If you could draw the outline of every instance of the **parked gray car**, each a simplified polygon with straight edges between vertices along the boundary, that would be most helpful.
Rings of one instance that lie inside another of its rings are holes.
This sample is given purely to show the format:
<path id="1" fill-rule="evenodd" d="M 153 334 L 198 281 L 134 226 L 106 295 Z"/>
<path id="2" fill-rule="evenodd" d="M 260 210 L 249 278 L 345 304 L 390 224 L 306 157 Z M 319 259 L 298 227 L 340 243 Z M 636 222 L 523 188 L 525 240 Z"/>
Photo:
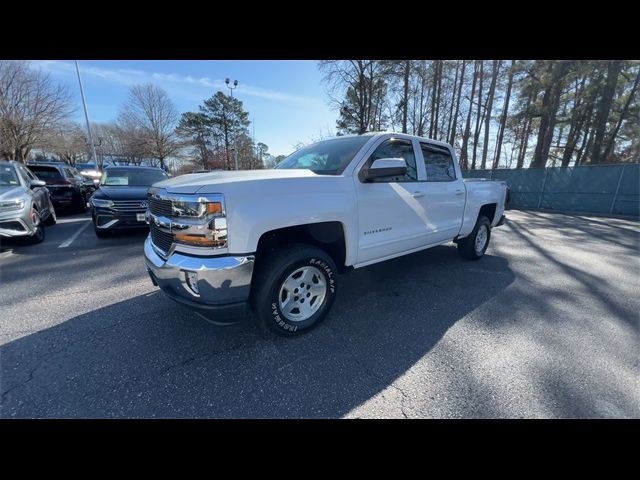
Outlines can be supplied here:
<path id="1" fill-rule="evenodd" d="M 56 215 L 46 183 L 38 178 L 26 167 L 20 163 L 12 161 L 0 161 L 0 238 L 21 237 L 30 243 L 39 243 L 43 241 L 45 236 L 44 225 L 51 225 L 56 223 Z"/>

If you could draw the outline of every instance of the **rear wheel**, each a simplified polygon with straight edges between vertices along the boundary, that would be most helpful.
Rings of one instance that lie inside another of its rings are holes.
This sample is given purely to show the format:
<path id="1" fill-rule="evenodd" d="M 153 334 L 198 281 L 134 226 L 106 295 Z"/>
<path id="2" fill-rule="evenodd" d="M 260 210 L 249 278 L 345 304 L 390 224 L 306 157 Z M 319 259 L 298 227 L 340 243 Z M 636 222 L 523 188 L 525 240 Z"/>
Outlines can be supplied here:
<path id="1" fill-rule="evenodd" d="M 480 216 L 477 221 L 475 226 L 471 234 L 458 242 L 458 250 L 462 257 L 471 260 L 477 260 L 483 256 L 489 244 L 491 233 L 491 221 L 485 216 Z"/>
<path id="2" fill-rule="evenodd" d="M 284 246 L 267 257 L 257 267 L 253 285 L 252 300 L 253 310 L 261 325 L 270 331 L 283 336 L 293 336 L 306 332 L 318 325 L 329 312 L 337 291 L 337 269 L 331 257 L 319 248 L 302 244 L 292 244 Z"/>

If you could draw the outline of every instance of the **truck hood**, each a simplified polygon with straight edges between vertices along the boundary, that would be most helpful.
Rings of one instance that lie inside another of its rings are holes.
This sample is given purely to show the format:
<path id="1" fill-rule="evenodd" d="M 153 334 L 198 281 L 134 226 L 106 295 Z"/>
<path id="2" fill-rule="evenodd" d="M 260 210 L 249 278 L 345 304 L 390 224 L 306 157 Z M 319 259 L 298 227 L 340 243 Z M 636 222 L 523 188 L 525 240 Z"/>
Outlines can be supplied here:
<path id="1" fill-rule="evenodd" d="M 20 186 L 0 186 L 0 200 L 4 201 L 16 199 L 24 195 L 24 189 Z"/>
<path id="2" fill-rule="evenodd" d="M 183 175 L 154 184 L 154 187 L 166 189 L 168 193 L 191 194 L 196 193 L 204 187 L 234 183 L 234 184 L 264 180 L 321 177 L 310 170 L 300 169 L 268 169 L 262 170 L 226 171 Z"/>

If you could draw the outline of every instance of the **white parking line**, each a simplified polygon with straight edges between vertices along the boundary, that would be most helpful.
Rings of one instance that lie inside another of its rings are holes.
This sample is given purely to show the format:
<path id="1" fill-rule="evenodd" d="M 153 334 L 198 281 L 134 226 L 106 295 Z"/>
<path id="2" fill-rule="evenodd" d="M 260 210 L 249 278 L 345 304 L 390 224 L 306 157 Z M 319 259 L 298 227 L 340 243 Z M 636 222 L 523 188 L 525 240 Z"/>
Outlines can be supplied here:
<path id="1" fill-rule="evenodd" d="M 74 223 L 91 220 L 91 218 L 89 217 L 83 217 L 81 218 L 68 218 L 62 219 L 58 218 L 57 220 L 57 224 L 63 224 Z"/>
<path id="2" fill-rule="evenodd" d="M 68 239 L 58 246 L 58 248 L 65 248 L 70 246 L 78 237 L 90 224 L 89 222 L 88 222 L 83 225 Z"/>

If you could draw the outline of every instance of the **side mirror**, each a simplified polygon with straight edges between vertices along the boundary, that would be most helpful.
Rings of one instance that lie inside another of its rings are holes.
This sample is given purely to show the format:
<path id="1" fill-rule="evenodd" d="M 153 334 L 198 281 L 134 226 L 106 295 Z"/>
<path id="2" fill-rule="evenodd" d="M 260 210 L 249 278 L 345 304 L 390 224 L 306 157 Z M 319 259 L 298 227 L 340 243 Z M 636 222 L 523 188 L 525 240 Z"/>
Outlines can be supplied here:
<path id="1" fill-rule="evenodd" d="M 407 168 L 406 161 L 401 158 L 382 158 L 374 161 L 366 171 L 363 180 L 368 181 L 376 178 L 396 176 L 402 176 L 406 174 Z"/>
<path id="2" fill-rule="evenodd" d="M 38 187 L 42 187 L 46 186 L 46 182 L 41 180 L 31 180 L 30 182 L 30 186 L 31 188 Z"/>

